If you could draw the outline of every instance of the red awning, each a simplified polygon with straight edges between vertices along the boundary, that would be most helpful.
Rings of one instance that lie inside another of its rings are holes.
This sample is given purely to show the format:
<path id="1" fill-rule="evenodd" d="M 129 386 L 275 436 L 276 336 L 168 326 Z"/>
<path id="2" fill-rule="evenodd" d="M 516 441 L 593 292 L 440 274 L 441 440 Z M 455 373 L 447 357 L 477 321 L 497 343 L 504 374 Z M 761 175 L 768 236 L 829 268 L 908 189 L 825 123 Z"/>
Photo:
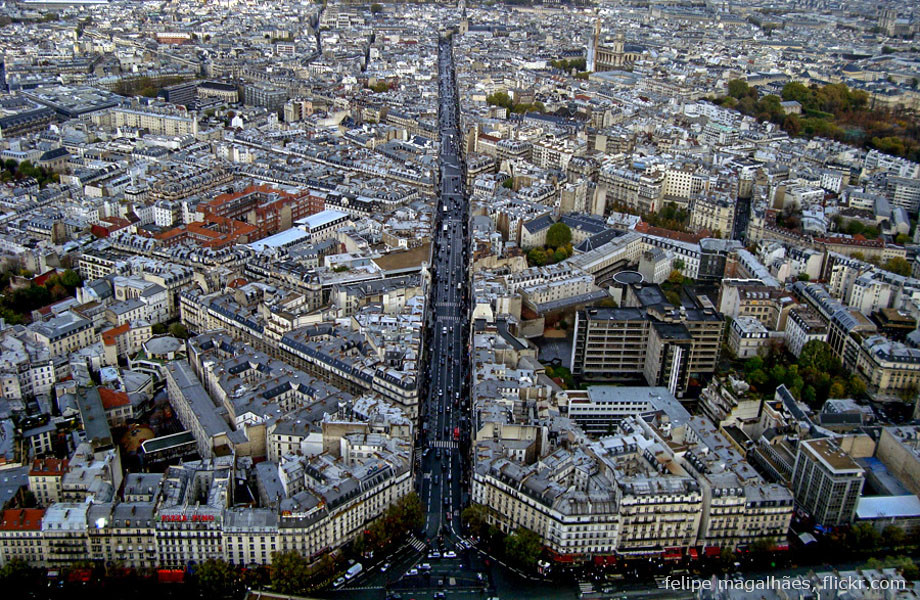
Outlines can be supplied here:
<path id="1" fill-rule="evenodd" d="M 682 557 L 682 553 L 680 549 L 669 549 L 662 553 L 662 557 L 667 560 L 680 560 Z"/>
<path id="2" fill-rule="evenodd" d="M 705 548 L 704 554 L 708 557 L 719 556 L 721 555 L 721 548 L 713 546 L 709 546 Z"/>
<path id="3" fill-rule="evenodd" d="M 554 561 L 560 563 L 575 563 L 575 555 L 563 554 L 556 554 L 553 558 Z"/>
<path id="4" fill-rule="evenodd" d="M 788 551 L 789 549 L 789 545 L 787 544 L 781 544 L 776 546 L 772 549 L 775 551 Z"/>
<path id="5" fill-rule="evenodd" d="M 698 559 L 699 555 L 699 554 L 696 548 L 690 548 L 688 552 L 689 557 L 692 559 Z"/>

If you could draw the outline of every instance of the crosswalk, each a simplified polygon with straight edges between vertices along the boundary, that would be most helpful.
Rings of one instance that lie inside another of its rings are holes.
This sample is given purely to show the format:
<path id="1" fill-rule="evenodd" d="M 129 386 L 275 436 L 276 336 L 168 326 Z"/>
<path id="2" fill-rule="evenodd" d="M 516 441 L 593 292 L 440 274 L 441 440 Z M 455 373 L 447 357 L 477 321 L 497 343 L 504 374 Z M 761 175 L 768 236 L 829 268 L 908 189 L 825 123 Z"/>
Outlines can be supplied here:
<path id="1" fill-rule="evenodd" d="M 440 440 L 436 440 L 429 443 L 432 448 L 439 448 L 454 449 L 458 448 L 458 444 L 456 441 Z"/>
<path id="2" fill-rule="evenodd" d="M 578 586 L 581 595 L 589 594 L 594 592 L 594 587 L 592 583 L 586 582 L 579 582 Z"/>
<path id="3" fill-rule="evenodd" d="M 411 536 L 409 540 L 409 544 L 417 551 L 422 551 L 426 549 L 426 544 L 415 536 Z"/>

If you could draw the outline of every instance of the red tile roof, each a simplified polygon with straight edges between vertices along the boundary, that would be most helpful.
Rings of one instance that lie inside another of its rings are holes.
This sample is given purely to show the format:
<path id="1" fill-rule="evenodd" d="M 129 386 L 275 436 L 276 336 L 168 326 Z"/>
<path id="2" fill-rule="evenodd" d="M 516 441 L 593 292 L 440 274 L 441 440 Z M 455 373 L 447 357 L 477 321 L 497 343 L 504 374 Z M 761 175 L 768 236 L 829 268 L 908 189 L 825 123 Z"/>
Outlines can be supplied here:
<path id="1" fill-rule="evenodd" d="M 11 509 L 3 511 L 2 518 L 0 522 L 0 530 L 7 531 L 14 531 L 37 530 L 41 530 L 41 521 L 45 513 L 45 509 Z"/>
<path id="2" fill-rule="evenodd" d="M 67 459 L 47 458 L 42 459 L 34 459 L 29 474 L 31 476 L 61 476 L 69 471 L 69 462 Z"/>
<path id="3" fill-rule="evenodd" d="M 101 387 L 97 389 L 99 393 L 104 409 L 109 410 L 127 405 L 131 402 L 126 392 L 118 392 L 105 388 Z"/>
<path id="4" fill-rule="evenodd" d="M 116 345 L 116 338 L 130 330 L 130 324 L 126 323 L 119 326 L 102 332 L 103 341 L 105 345 Z"/>

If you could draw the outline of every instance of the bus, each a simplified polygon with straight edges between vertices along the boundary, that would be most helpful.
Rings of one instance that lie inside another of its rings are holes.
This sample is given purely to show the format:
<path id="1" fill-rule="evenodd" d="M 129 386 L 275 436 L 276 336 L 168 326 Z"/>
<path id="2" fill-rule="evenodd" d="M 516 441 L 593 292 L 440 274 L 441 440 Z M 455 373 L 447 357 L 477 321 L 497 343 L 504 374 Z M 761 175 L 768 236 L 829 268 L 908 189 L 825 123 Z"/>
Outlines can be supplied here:
<path id="1" fill-rule="evenodd" d="M 353 565 L 346 571 L 345 576 L 346 580 L 351 580 L 363 571 L 363 566 L 360 562 Z"/>

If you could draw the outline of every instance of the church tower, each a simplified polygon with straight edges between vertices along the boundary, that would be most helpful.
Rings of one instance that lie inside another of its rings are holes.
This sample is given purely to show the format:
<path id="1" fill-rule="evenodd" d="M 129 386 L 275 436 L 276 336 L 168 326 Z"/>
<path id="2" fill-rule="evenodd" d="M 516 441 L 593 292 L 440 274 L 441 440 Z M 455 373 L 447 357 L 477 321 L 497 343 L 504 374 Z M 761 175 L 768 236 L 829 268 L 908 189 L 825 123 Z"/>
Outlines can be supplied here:
<path id="1" fill-rule="evenodd" d="M 466 0 L 459 0 L 459 9 L 461 13 L 461 18 L 459 28 L 459 33 L 462 35 L 467 33 L 468 31 L 469 24 L 466 7 Z"/>

